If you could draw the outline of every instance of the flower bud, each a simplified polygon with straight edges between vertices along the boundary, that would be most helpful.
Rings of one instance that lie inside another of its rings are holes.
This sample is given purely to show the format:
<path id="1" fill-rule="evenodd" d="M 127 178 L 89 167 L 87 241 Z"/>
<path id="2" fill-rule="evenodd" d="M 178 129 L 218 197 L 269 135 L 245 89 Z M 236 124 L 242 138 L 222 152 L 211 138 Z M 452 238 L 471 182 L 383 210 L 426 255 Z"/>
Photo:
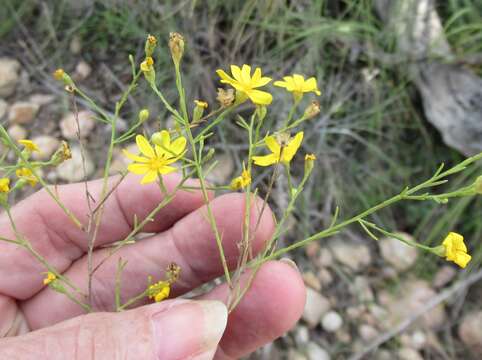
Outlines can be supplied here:
<path id="1" fill-rule="evenodd" d="M 153 85 L 155 81 L 154 61 L 152 57 L 146 57 L 146 59 L 140 64 L 140 68 L 149 84 Z"/>
<path id="2" fill-rule="evenodd" d="M 196 123 L 203 115 L 205 109 L 207 109 L 208 105 L 208 103 L 203 101 L 198 100 L 194 100 L 195 106 L 193 113 L 193 122 Z"/>
<path id="3" fill-rule="evenodd" d="M 66 86 L 76 87 L 73 81 L 69 75 L 61 68 L 58 68 L 53 74 L 54 78 L 59 81 L 63 81 Z"/>
<path id="4" fill-rule="evenodd" d="M 151 57 L 157 44 L 157 40 L 155 36 L 149 34 L 147 37 L 145 44 L 145 53 L 146 57 Z"/>
<path id="5" fill-rule="evenodd" d="M 182 35 L 176 32 L 171 32 L 169 36 L 169 46 L 172 58 L 175 65 L 178 66 L 180 62 L 184 52 L 184 39 Z"/>
<path id="6" fill-rule="evenodd" d="M 316 158 L 315 154 L 307 154 L 305 155 L 305 159 L 304 168 L 305 176 L 311 172 L 314 166 L 314 162 L 316 159 Z"/>
<path id="7" fill-rule="evenodd" d="M 8 193 L 10 190 L 9 183 L 10 185 L 10 179 L 8 178 L 0 178 L 0 193 Z"/>
<path id="8" fill-rule="evenodd" d="M 265 117 L 267 113 L 267 107 L 262 105 L 257 105 L 256 108 L 256 113 L 259 120 L 262 121 Z"/>
<path id="9" fill-rule="evenodd" d="M 60 146 L 52 156 L 50 162 L 51 160 L 52 165 L 56 166 L 62 163 L 67 160 L 71 159 L 72 157 L 71 151 L 69 146 L 67 142 L 66 141 L 62 141 Z"/>
<path id="10" fill-rule="evenodd" d="M 144 123 L 149 117 L 149 110 L 147 109 L 143 109 L 139 112 L 138 117 L 138 119 L 140 123 Z"/>
<path id="11" fill-rule="evenodd" d="M 223 107 L 228 107 L 232 105 L 234 103 L 235 99 L 234 90 L 232 89 L 225 90 L 221 88 L 218 88 L 218 91 L 216 99 L 218 100 L 222 108 Z"/>
<path id="12" fill-rule="evenodd" d="M 321 111 L 320 104 L 316 101 L 312 101 L 308 107 L 306 109 L 304 113 L 304 118 L 309 119 L 310 119 L 318 115 Z"/>

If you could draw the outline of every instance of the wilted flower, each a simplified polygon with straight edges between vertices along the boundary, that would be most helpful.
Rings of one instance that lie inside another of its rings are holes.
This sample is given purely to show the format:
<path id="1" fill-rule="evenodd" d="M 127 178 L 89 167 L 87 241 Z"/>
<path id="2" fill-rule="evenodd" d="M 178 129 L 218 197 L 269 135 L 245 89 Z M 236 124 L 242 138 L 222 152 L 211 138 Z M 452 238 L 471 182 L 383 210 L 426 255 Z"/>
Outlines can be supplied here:
<path id="1" fill-rule="evenodd" d="M 169 46 L 172 58 L 174 63 L 178 66 L 180 62 L 184 52 L 184 39 L 182 35 L 176 32 L 171 32 L 169 36 Z"/>
<path id="2" fill-rule="evenodd" d="M 235 99 L 234 90 L 232 89 L 228 89 L 226 90 L 218 87 L 218 91 L 216 99 L 217 99 L 222 107 L 228 107 L 232 105 L 234 103 Z"/>
<path id="3" fill-rule="evenodd" d="M 464 242 L 463 236 L 459 234 L 454 232 L 450 232 L 446 237 L 442 243 L 443 248 L 444 247 L 445 251 L 444 255 L 448 261 L 452 261 L 458 265 L 464 269 L 471 259 L 471 256 L 467 252 L 467 248 Z"/>

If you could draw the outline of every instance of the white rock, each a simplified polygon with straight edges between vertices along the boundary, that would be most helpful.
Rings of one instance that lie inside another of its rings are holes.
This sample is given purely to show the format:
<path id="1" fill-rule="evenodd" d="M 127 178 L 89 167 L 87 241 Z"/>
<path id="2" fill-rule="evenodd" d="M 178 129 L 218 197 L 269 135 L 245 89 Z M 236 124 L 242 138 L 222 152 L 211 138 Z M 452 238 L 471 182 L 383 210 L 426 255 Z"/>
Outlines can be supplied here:
<path id="1" fill-rule="evenodd" d="M 22 126 L 17 124 L 14 124 L 10 126 L 7 131 L 10 136 L 12 139 L 17 141 L 22 139 L 26 139 L 27 137 L 27 130 L 23 127 Z"/>
<path id="2" fill-rule="evenodd" d="M 7 112 L 8 105 L 7 102 L 0 98 L 0 120 L 4 117 Z"/>
<path id="3" fill-rule="evenodd" d="M 47 94 L 34 94 L 29 97 L 29 102 L 42 106 L 47 105 L 51 103 L 55 100 L 55 95 Z"/>
<path id="4" fill-rule="evenodd" d="M 365 311 L 365 310 L 364 306 L 363 306 L 357 305 L 359 306 L 351 306 L 347 308 L 345 312 L 347 317 L 352 320 L 357 320 L 362 316 Z"/>
<path id="5" fill-rule="evenodd" d="M 95 126 L 95 122 L 94 115 L 91 111 L 85 110 L 78 112 L 78 125 L 77 120 L 75 113 L 70 113 L 64 116 L 61 121 L 60 124 L 61 131 L 64 138 L 72 140 L 78 138 L 78 132 L 80 128 L 80 137 L 83 138 L 88 137 L 90 133 L 91 133 Z"/>
<path id="6" fill-rule="evenodd" d="M 324 247 L 320 249 L 318 257 L 318 266 L 321 268 L 325 267 L 329 267 L 333 265 L 333 256 L 331 250 L 325 247 Z"/>
<path id="7" fill-rule="evenodd" d="M 328 300 L 318 292 L 311 288 L 307 288 L 306 297 L 306 301 L 302 317 L 303 320 L 307 323 L 309 327 L 314 327 L 318 325 L 322 316 L 330 309 L 330 304 Z"/>
<path id="8" fill-rule="evenodd" d="M 330 247 L 336 260 L 340 263 L 346 266 L 355 271 L 360 271 L 371 263 L 371 256 L 370 251 L 367 245 L 361 242 L 356 242 L 350 241 L 343 239 L 339 238 L 330 243 Z"/>
<path id="9" fill-rule="evenodd" d="M 38 146 L 41 152 L 33 152 L 31 157 L 35 160 L 49 160 L 54 152 L 58 149 L 60 145 L 60 141 L 54 137 L 49 135 L 43 135 L 32 138 L 32 139 Z"/>
<path id="10" fill-rule="evenodd" d="M 304 281 L 305 285 L 314 289 L 314 290 L 321 291 L 321 284 L 320 280 L 316 277 L 314 273 L 310 271 L 309 271 L 302 273 L 302 277 Z"/>
<path id="11" fill-rule="evenodd" d="M 350 292 L 357 298 L 358 302 L 365 303 L 374 301 L 374 295 L 373 291 L 370 286 L 368 281 L 366 277 L 361 276 L 357 276 L 349 286 Z"/>
<path id="12" fill-rule="evenodd" d="M 437 272 L 434 277 L 433 282 L 433 286 L 436 288 L 441 288 L 447 285 L 454 278 L 457 273 L 457 271 L 453 266 L 447 265 L 443 265 Z"/>
<path id="13" fill-rule="evenodd" d="M 381 324 L 387 329 L 397 325 L 402 321 L 410 317 L 427 303 L 431 299 L 436 296 L 436 292 L 432 289 L 426 281 L 415 279 L 407 279 L 400 284 L 399 291 L 393 294 L 379 292 L 378 297 L 379 301 L 384 304 L 387 310 L 386 316 L 381 319 Z M 424 328 L 434 329 L 443 325 L 446 320 L 446 316 L 444 304 L 440 304 L 419 318 L 413 327 L 421 326 Z"/>
<path id="14" fill-rule="evenodd" d="M 76 36 L 74 36 L 71 41 L 69 45 L 70 52 L 75 55 L 76 55 L 80 54 L 82 47 L 82 45 L 80 37 Z"/>
<path id="15" fill-rule="evenodd" d="M 482 311 L 477 311 L 465 315 L 458 329 L 458 334 L 461 340 L 479 360 L 482 358 Z"/>
<path id="16" fill-rule="evenodd" d="M 306 326 L 300 325 L 301 326 L 297 326 L 294 332 L 294 338 L 296 343 L 298 347 L 301 347 L 308 343 L 309 339 L 309 330 Z"/>
<path id="17" fill-rule="evenodd" d="M 325 331 L 330 332 L 335 332 L 340 329 L 343 324 L 343 320 L 339 313 L 335 311 L 328 311 L 322 318 L 322 326 Z"/>
<path id="18" fill-rule="evenodd" d="M 233 176 L 234 164 L 233 160 L 229 154 L 223 154 L 215 156 L 217 164 L 207 176 L 208 181 L 214 184 L 229 184 Z M 235 174 L 235 176 L 239 176 L 241 174 Z"/>
<path id="19" fill-rule="evenodd" d="M 80 80 L 82 80 L 86 78 L 91 74 L 92 70 L 91 66 L 86 62 L 83 60 L 81 60 L 76 66 L 74 74 L 74 77 Z"/>
<path id="20" fill-rule="evenodd" d="M 95 168 L 93 162 L 89 153 L 86 149 L 83 150 L 84 154 L 85 162 L 85 173 L 84 171 L 83 160 L 81 154 L 81 150 L 79 146 L 76 145 L 71 147 L 72 158 L 64 162 L 57 167 L 57 173 L 60 179 L 70 182 L 77 182 L 81 181 L 90 176 L 94 172 Z"/>
<path id="21" fill-rule="evenodd" d="M 417 350 L 409 348 L 402 348 L 397 351 L 398 356 L 398 359 L 401 360 L 423 360 L 423 358 Z"/>
<path id="22" fill-rule="evenodd" d="M 418 252 L 415 248 L 407 245 L 395 238 L 384 238 L 380 239 L 378 243 L 380 247 L 381 253 L 384 260 L 395 267 L 398 271 L 404 271 L 413 266 L 417 259 Z M 413 242 L 414 240 L 412 236 L 406 233 L 397 233 L 397 235 L 409 241 Z"/>
<path id="23" fill-rule="evenodd" d="M 31 123 L 34 119 L 39 109 L 39 105 L 30 102 L 20 101 L 15 103 L 10 107 L 9 112 L 9 120 L 11 123 L 22 124 L 27 124 Z"/>
<path id="24" fill-rule="evenodd" d="M 363 324 L 359 327 L 358 331 L 361 338 L 365 343 L 368 343 L 372 341 L 379 336 L 379 332 L 372 326 L 367 324 Z"/>
<path id="25" fill-rule="evenodd" d="M 322 268 L 318 273 L 318 278 L 319 278 L 322 285 L 323 286 L 329 286 L 333 281 L 333 276 L 329 270 L 324 268 Z"/>
<path id="26" fill-rule="evenodd" d="M 0 58 L 0 97 L 7 97 L 13 94 L 15 90 L 19 77 L 20 64 L 17 60 L 8 58 Z"/>
<path id="27" fill-rule="evenodd" d="M 308 359 L 311 360 L 330 360 L 331 358 L 327 351 L 317 344 L 313 342 L 310 342 L 306 347 L 306 354 Z"/>
<path id="28" fill-rule="evenodd" d="M 288 360 L 308 360 L 308 358 L 303 354 L 297 350 L 290 348 L 288 352 Z"/>

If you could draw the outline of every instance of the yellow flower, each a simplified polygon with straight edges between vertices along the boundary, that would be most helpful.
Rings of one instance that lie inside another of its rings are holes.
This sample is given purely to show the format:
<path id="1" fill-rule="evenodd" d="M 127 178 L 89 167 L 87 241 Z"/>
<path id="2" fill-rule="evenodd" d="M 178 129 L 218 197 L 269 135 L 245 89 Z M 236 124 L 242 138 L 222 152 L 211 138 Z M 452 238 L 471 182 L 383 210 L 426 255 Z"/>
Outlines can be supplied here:
<path id="1" fill-rule="evenodd" d="M 10 179 L 8 178 L 0 178 L 0 193 L 8 193 L 10 190 L 9 186 L 10 182 Z"/>
<path id="2" fill-rule="evenodd" d="M 250 184 L 251 184 L 251 176 L 249 171 L 245 169 L 244 162 L 243 164 L 243 170 L 240 176 L 239 176 L 235 178 L 231 181 L 230 188 L 233 190 L 238 190 L 244 188 Z"/>
<path id="3" fill-rule="evenodd" d="M 140 69 L 144 72 L 149 72 L 152 70 L 153 70 L 154 61 L 152 57 L 149 56 L 145 58 L 145 59 L 140 65 Z"/>
<path id="4" fill-rule="evenodd" d="M 37 151 L 35 152 L 40 152 L 40 150 L 37 145 L 33 141 L 25 139 L 21 139 L 23 140 L 18 140 L 18 144 L 19 143 L 25 147 L 28 150 L 32 152 Z"/>
<path id="5" fill-rule="evenodd" d="M 54 78 L 57 80 L 62 80 L 65 73 L 63 69 L 62 68 L 58 68 L 60 69 L 55 70 L 53 74 Z"/>
<path id="6" fill-rule="evenodd" d="M 33 187 L 37 184 L 38 180 L 37 179 L 34 175 L 30 169 L 23 167 L 25 168 L 20 168 L 16 170 L 16 176 L 21 179 L 25 180 Z"/>
<path id="7" fill-rule="evenodd" d="M 445 256 L 448 261 L 452 261 L 458 265 L 464 269 L 471 259 L 471 256 L 467 252 L 467 248 L 464 242 L 463 236 L 459 234 L 454 232 L 450 232 L 444 240 L 442 244 L 445 248 Z"/>
<path id="8" fill-rule="evenodd" d="M 204 101 L 198 100 L 194 100 L 194 102 L 197 107 L 201 107 L 205 109 L 209 108 L 208 107 L 208 103 Z"/>
<path id="9" fill-rule="evenodd" d="M 274 84 L 276 86 L 286 88 L 287 91 L 292 92 L 295 99 L 295 101 L 299 101 L 303 95 L 303 93 L 312 92 L 319 96 L 321 93 L 317 87 L 316 78 L 312 77 L 306 80 L 305 80 L 303 76 L 298 74 L 294 74 L 293 76 L 287 76 L 283 77 L 284 81 L 275 81 Z"/>
<path id="10" fill-rule="evenodd" d="M 241 69 L 235 65 L 231 65 L 231 72 L 233 77 L 229 76 L 226 72 L 220 69 L 216 70 L 216 72 L 221 79 L 221 83 L 229 84 L 237 90 L 237 94 L 242 100 L 248 97 L 254 104 L 261 105 L 269 105 L 272 101 L 272 96 L 270 93 L 255 89 L 267 85 L 272 79 L 268 77 L 262 77 L 261 69 L 257 67 L 251 77 L 251 66 L 244 64 Z"/>
<path id="11" fill-rule="evenodd" d="M 165 281 L 160 281 L 154 284 L 153 284 L 148 287 L 148 295 L 149 299 L 153 299 L 155 302 L 159 302 L 165 299 L 169 296 L 170 292 L 170 283 Z"/>
<path id="12" fill-rule="evenodd" d="M 256 165 L 261 166 L 269 166 L 278 162 L 289 163 L 292 159 L 296 153 L 300 146 L 303 138 L 303 132 L 298 132 L 292 139 L 288 137 L 284 139 L 285 135 L 283 134 L 277 138 L 276 136 L 268 136 L 265 140 L 266 145 L 272 153 L 268 155 L 262 156 L 253 156 L 253 160 Z"/>
<path id="13" fill-rule="evenodd" d="M 57 279 L 57 277 L 51 272 L 47 272 L 47 274 L 43 281 L 43 284 L 46 285 L 50 284 L 51 283 Z"/>
<path id="14" fill-rule="evenodd" d="M 136 142 L 140 152 L 143 156 L 134 155 L 125 150 L 123 151 L 125 156 L 134 161 L 128 166 L 128 170 L 134 174 L 145 175 L 141 181 L 141 185 L 155 181 L 158 177 L 158 175 L 171 173 L 177 170 L 174 166 L 168 166 L 178 160 L 183 154 L 186 144 L 186 138 L 180 137 L 171 142 L 169 132 L 164 130 L 159 133 L 158 141 L 154 141 L 153 147 L 143 135 L 136 135 Z"/>

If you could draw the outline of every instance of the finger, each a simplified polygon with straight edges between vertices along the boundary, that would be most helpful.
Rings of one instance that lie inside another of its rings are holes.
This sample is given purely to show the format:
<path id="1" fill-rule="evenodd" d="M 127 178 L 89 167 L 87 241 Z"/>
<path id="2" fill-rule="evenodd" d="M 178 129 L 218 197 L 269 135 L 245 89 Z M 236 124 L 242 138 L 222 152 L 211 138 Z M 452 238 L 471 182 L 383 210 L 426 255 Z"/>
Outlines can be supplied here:
<path id="1" fill-rule="evenodd" d="M 66 270 L 73 261 L 81 257 L 87 250 L 89 235 L 74 225 L 60 208 L 48 195 L 45 191 L 40 191 L 18 204 L 12 211 L 17 229 L 48 262 L 60 272 Z M 130 233 L 135 216 L 141 220 L 159 204 L 163 197 L 157 184 L 139 185 L 137 176 L 127 176 L 106 201 L 96 241 L 97 246 L 120 240 Z M 40 289 L 38 280 L 40 273 L 47 270 L 38 261 L 25 250 L 11 244 L 0 241 L 0 292 L 15 298 L 27 298 Z M 200 192 L 178 191 L 171 202 L 158 213 L 154 220 L 144 227 L 143 231 L 152 232 L 165 230 L 180 218 L 199 207 L 204 203 Z M 75 215 L 84 224 L 88 224 L 89 205 L 86 199 L 85 184 L 59 186 L 57 192 L 60 199 Z M 0 219 L 0 235 L 12 239 L 16 238 L 6 216 L 2 215 Z M 102 191 L 102 180 L 88 182 L 90 197 L 98 200 Z M 172 191 L 181 179 L 176 173 L 163 177 L 167 190 Z M 109 178 L 110 188 L 117 182 L 119 178 Z M 89 207 L 95 207 L 97 203 L 92 203 Z"/>
<path id="2" fill-rule="evenodd" d="M 237 359 L 248 354 L 279 337 L 292 328 L 301 316 L 304 307 L 306 294 L 304 285 L 299 272 L 294 264 L 289 259 L 290 263 L 283 261 L 265 263 L 258 272 L 249 290 L 239 304 L 230 314 L 228 320 L 228 325 L 219 346 L 215 359 L 222 360 Z M 225 302 L 228 296 L 229 290 L 226 285 L 222 285 L 200 298 Z M 244 287 L 249 274 L 245 274 L 242 282 Z"/>
<path id="3" fill-rule="evenodd" d="M 114 311 L 115 287 L 115 277 L 119 255 L 127 264 L 122 273 L 122 301 L 125 302 L 145 290 L 147 283 L 147 278 L 150 274 L 155 279 L 163 279 L 167 265 L 174 262 L 181 267 L 181 275 L 172 288 L 172 296 L 176 296 L 199 286 L 203 283 L 224 273 L 213 231 L 207 217 L 205 206 L 183 218 L 167 231 L 125 247 L 107 261 L 96 273 L 94 278 L 92 299 L 95 310 L 106 311 Z M 223 247 L 228 265 L 231 269 L 235 267 L 239 254 L 238 245 L 242 239 L 245 208 L 245 198 L 243 194 L 230 193 L 216 198 L 209 204 L 219 231 L 223 236 Z M 63 295 L 55 292 L 51 288 L 46 288 L 21 305 L 31 327 L 37 329 L 82 314 L 82 309 Z M 260 219 L 255 233 L 254 229 L 258 221 L 262 200 L 258 199 L 251 207 L 251 232 L 253 236 L 253 253 L 257 253 L 271 236 L 274 230 L 274 223 L 271 211 L 266 207 Z M 87 259 L 84 257 L 73 265 L 65 274 L 87 293 Z M 94 263 L 101 261 L 107 255 L 108 249 L 97 250 L 94 256 Z"/>
<path id="4" fill-rule="evenodd" d="M 204 301 L 172 300 L 119 313 L 94 313 L 77 317 L 50 327 L 21 336 L 0 340 L 0 359 L 80 359 L 86 360 L 93 359 L 163 359 L 167 360 L 190 359 L 207 360 L 212 358 L 225 328 L 227 319 L 227 308 L 219 301 Z"/>

